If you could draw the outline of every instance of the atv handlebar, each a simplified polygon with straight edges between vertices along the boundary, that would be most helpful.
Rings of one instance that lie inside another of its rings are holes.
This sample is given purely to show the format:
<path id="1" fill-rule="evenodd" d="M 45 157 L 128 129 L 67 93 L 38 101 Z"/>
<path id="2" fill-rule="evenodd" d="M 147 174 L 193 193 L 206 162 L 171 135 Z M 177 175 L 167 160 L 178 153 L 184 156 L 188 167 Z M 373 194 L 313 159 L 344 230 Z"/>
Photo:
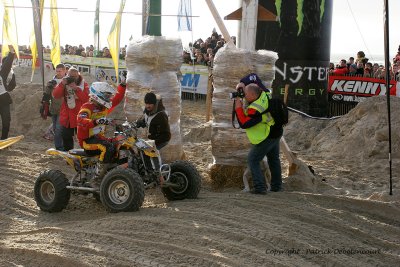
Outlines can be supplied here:
<path id="1" fill-rule="evenodd" d="M 116 124 L 115 131 L 116 129 L 116 134 L 120 133 L 126 136 L 133 136 L 136 138 L 139 127 L 137 125 L 136 121 L 132 122 L 126 121 L 121 124 Z"/>

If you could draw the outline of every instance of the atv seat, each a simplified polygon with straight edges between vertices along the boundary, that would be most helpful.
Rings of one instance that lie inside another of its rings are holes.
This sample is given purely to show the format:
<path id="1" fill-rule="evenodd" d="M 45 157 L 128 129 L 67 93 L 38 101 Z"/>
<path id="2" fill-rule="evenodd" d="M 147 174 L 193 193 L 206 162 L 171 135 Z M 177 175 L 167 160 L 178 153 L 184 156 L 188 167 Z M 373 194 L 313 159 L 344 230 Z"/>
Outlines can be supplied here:
<path id="1" fill-rule="evenodd" d="M 89 155 L 85 153 L 84 149 L 72 149 L 67 152 L 72 155 L 83 156 L 90 157 Z"/>

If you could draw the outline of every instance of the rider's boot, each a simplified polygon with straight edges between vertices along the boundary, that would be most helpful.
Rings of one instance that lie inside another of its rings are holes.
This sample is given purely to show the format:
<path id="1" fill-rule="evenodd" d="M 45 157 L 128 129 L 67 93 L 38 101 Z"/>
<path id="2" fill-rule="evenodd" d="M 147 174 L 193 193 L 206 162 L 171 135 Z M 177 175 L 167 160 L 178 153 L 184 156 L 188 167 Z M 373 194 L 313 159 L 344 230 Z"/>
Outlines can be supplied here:
<path id="1" fill-rule="evenodd" d="M 163 176 L 161 175 L 160 174 L 159 181 L 161 188 L 165 182 L 165 180 Z"/>
<path id="2" fill-rule="evenodd" d="M 90 186 L 95 189 L 99 189 L 100 185 L 102 179 L 106 173 L 110 164 L 108 163 L 99 162 L 97 167 L 96 176 L 92 178 L 92 179 L 90 182 Z"/>

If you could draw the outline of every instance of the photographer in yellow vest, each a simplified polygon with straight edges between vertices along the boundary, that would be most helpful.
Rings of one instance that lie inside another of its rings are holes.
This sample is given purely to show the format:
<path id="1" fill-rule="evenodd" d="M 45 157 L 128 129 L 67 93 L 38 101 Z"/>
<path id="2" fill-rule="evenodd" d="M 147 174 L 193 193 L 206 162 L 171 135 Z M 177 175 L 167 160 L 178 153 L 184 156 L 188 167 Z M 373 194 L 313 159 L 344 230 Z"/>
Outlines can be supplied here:
<path id="1" fill-rule="evenodd" d="M 270 93 L 262 89 L 258 84 L 251 81 L 246 85 L 246 81 L 242 81 L 236 86 L 236 90 L 243 93 L 237 95 L 235 99 L 235 111 L 240 127 L 245 130 L 248 137 L 252 145 L 252 147 L 248 155 L 248 165 L 251 171 L 253 179 L 253 184 L 254 188 L 250 192 L 254 194 L 261 194 L 263 195 L 267 193 L 265 178 L 261 170 L 260 164 L 263 158 L 267 156 L 269 166 L 271 173 L 271 191 L 282 191 L 282 181 L 281 166 L 279 154 L 279 145 L 283 130 L 282 126 L 274 127 L 275 123 L 270 113 L 266 111 L 268 107 Z"/>

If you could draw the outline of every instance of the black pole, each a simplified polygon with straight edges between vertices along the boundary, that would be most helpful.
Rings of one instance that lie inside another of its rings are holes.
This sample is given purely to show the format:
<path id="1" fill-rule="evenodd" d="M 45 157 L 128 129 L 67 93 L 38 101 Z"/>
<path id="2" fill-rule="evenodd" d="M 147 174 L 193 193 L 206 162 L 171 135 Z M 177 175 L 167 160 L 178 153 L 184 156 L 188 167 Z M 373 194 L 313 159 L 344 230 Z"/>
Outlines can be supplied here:
<path id="1" fill-rule="evenodd" d="M 388 124 L 389 146 L 389 163 L 390 181 L 389 179 L 390 190 L 389 194 L 392 195 L 392 174 L 391 143 L 391 123 L 390 100 L 390 75 L 389 48 L 389 7 L 388 0 L 384 0 L 384 52 L 385 56 L 386 82 L 386 88 L 387 104 L 388 120 Z"/>

